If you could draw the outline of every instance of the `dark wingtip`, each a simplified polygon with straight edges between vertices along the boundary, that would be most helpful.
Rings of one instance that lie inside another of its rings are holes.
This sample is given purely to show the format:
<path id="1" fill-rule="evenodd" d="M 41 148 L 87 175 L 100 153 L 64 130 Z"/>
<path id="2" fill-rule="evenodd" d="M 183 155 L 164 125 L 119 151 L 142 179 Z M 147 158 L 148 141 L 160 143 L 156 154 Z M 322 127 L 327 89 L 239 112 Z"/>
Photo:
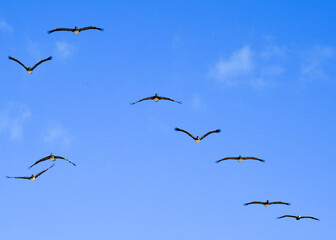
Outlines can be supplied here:
<path id="1" fill-rule="evenodd" d="M 217 129 L 216 131 L 217 133 L 221 132 L 221 129 Z"/>
<path id="2" fill-rule="evenodd" d="M 180 131 L 180 129 L 176 127 L 175 128 L 174 130 L 176 131 Z"/>
<path id="3" fill-rule="evenodd" d="M 222 160 L 218 160 L 214 163 L 218 163 Z"/>
<path id="4" fill-rule="evenodd" d="M 52 33 L 51 29 L 50 31 L 47 31 L 48 34 Z"/>
<path id="5" fill-rule="evenodd" d="M 49 60 L 53 59 L 52 58 L 52 56 L 48 57 Z"/>

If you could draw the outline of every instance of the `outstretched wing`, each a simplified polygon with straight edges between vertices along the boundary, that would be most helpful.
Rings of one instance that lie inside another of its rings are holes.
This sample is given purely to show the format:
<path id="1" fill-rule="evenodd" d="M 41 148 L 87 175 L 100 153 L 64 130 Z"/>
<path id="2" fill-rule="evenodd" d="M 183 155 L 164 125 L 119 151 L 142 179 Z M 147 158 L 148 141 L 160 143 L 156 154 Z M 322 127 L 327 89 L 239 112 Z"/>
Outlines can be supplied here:
<path id="1" fill-rule="evenodd" d="M 252 201 L 254 202 L 245 203 L 244 205 L 246 206 L 252 204 L 264 204 L 264 202 L 256 201 Z"/>
<path id="2" fill-rule="evenodd" d="M 153 96 L 151 97 L 144 98 L 136 102 L 131 103 L 131 105 L 138 103 L 145 100 L 150 100 L 156 98 Z"/>
<path id="3" fill-rule="evenodd" d="M 280 217 L 277 218 L 279 219 L 283 218 L 288 217 L 296 218 L 296 216 L 290 215 L 284 215 Z"/>
<path id="4" fill-rule="evenodd" d="M 70 163 L 75 166 L 76 166 L 76 164 L 65 158 L 60 156 L 54 156 L 55 158 L 62 159 Z"/>
<path id="5" fill-rule="evenodd" d="M 103 29 L 101 28 L 96 27 L 92 26 L 87 27 L 81 28 L 80 27 L 79 31 L 82 31 L 91 29 L 103 31 Z"/>
<path id="6" fill-rule="evenodd" d="M 216 130 L 214 130 L 207 133 L 200 138 L 200 140 L 201 140 L 207 136 L 213 133 L 218 133 L 222 130 L 218 129 Z"/>
<path id="7" fill-rule="evenodd" d="M 300 218 L 308 218 L 319 221 L 319 219 L 311 216 L 303 216 Z"/>
<path id="8" fill-rule="evenodd" d="M 286 205 L 290 205 L 290 203 L 280 202 L 282 201 L 278 201 L 276 202 L 271 202 L 269 203 L 270 205 L 275 204 L 281 204 Z"/>
<path id="9" fill-rule="evenodd" d="M 195 140 L 197 139 L 191 134 L 185 130 L 177 128 L 175 128 L 176 131 L 180 131 L 186 133 L 187 134 Z"/>
<path id="10" fill-rule="evenodd" d="M 11 60 L 15 61 L 25 68 L 27 71 L 27 67 L 22 63 L 18 60 L 10 56 L 8 58 Z"/>
<path id="11" fill-rule="evenodd" d="M 159 97 L 161 96 L 157 97 L 161 100 L 162 98 L 162 100 L 166 100 L 174 102 L 181 104 L 181 102 L 174 100 L 170 98 L 164 97 Z"/>
<path id="12" fill-rule="evenodd" d="M 215 162 L 218 163 L 225 160 L 236 160 L 240 158 L 237 157 L 228 157 L 221 159 Z"/>
<path id="13" fill-rule="evenodd" d="M 30 177 L 11 177 L 7 176 L 7 178 L 11 178 L 20 179 L 30 179 Z"/>
<path id="14" fill-rule="evenodd" d="M 52 59 L 51 55 L 50 57 L 44 59 L 40 61 L 32 67 L 32 71 L 33 70 L 40 64 L 44 62 Z"/>
<path id="15" fill-rule="evenodd" d="M 58 28 L 48 31 L 49 34 L 53 32 L 60 31 L 74 31 L 74 29 L 66 28 Z"/>
<path id="16" fill-rule="evenodd" d="M 259 158 L 253 157 L 243 157 L 243 159 L 247 160 L 252 159 L 253 160 L 257 160 L 263 162 L 265 162 L 265 160 Z"/>
<path id="17" fill-rule="evenodd" d="M 52 166 L 44 170 L 36 175 L 35 174 L 35 178 L 39 177 L 41 175 L 45 172 L 47 171 L 55 165 L 53 164 Z"/>
<path id="18" fill-rule="evenodd" d="M 48 157 L 45 157 L 37 161 L 32 165 L 28 168 L 31 168 L 35 165 L 43 161 L 50 159 L 50 156 L 46 156 Z"/>

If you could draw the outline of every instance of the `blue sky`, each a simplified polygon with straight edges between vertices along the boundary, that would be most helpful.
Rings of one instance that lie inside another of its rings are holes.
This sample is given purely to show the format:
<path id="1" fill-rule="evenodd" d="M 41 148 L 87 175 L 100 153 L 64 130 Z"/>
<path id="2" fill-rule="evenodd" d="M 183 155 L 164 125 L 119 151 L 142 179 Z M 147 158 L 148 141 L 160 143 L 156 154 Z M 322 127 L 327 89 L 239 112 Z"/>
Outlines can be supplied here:
<path id="1" fill-rule="evenodd" d="M 335 234 L 335 195 L 333 187 L 336 169 L 334 147 L 336 113 L 335 106 L 336 20 L 335 16 L 336 4 L 332 1 L 180 1 L 44 1 L 26 2 L 14 0 L 2 4 L 0 11 L 0 50 L 1 54 L 0 123 L 1 194 L 0 239 L 81 239 L 195 240 L 212 239 L 332 239 Z M 29 171 L 27 167 L 50 152 L 66 157 L 76 163 L 77 167 L 58 160 L 55 167 L 33 182 L 5 178 L 5 176 L 28 176 L 50 166 L 49 162 L 41 163 Z M 93 31 L 81 32 L 78 36 L 65 32 L 46 34 L 49 29 L 74 26 L 83 27 L 92 25 L 104 28 L 105 32 Z M 31 66 L 41 59 L 52 55 L 54 60 L 42 64 L 29 76 L 20 65 L 8 60 L 8 54 Z M 181 105 L 169 102 L 144 102 L 131 106 L 129 103 L 156 93 L 182 101 Z M 208 137 L 198 144 L 184 134 L 174 131 L 175 127 L 183 128 L 196 135 L 201 135 L 209 130 L 220 128 L 222 132 Z M 225 156 L 251 155 L 265 159 L 267 163 L 251 162 L 214 162 Z M 247 201 L 289 201 L 292 206 L 243 206 Z M 275 219 L 284 214 L 311 215 L 320 218 L 320 222 L 307 220 Z"/>

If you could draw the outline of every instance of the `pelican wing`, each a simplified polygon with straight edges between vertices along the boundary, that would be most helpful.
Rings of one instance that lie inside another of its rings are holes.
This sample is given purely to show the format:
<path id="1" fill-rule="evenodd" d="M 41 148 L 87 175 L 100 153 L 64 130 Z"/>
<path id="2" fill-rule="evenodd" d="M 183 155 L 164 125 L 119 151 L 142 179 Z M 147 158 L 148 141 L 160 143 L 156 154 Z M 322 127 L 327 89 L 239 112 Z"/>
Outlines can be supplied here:
<path id="1" fill-rule="evenodd" d="M 300 218 L 308 218 L 319 221 L 319 219 L 311 216 L 303 216 Z"/>
<path id="2" fill-rule="evenodd" d="M 266 203 L 258 201 L 252 201 L 254 202 L 245 203 L 244 205 L 246 206 L 252 204 L 263 204 L 263 205 Z"/>
<path id="3" fill-rule="evenodd" d="M 40 61 L 32 67 L 32 71 L 33 70 L 40 64 L 44 62 L 52 59 L 51 55 L 50 57 L 44 59 Z"/>
<path id="4" fill-rule="evenodd" d="M 181 102 L 174 100 L 170 98 L 164 97 L 157 97 L 160 99 L 166 100 L 174 102 L 181 104 Z"/>
<path id="5" fill-rule="evenodd" d="M 272 204 L 277 204 L 290 205 L 290 203 L 280 202 L 282 201 L 278 201 L 276 202 L 272 202 L 268 203 L 271 205 Z"/>
<path id="6" fill-rule="evenodd" d="M 210 131 L 201 137 L 200 140 L 201 140 L 207 136 L 213 133 L 218 133 L 222 130 L 218 129 L 216 130 Z"/>
<path id="7" fill-rule="evenodd" d="M 101 28 L 96 27 L 92 26 L 87 27 L 81 28 L 80 27 L 79 31 L 82 31 L 91 29 L 103 31 L 103 29 Z"/>
<path id="8" fill-rule="evenodd" d="M 131 105 L 138 103 L 145 100 L 150 100 L 156 98 L 153 96 L 151 97 L 144 98 L 136 102 L 131 103 Z"/>
<path id="9" fill-rule="evenodd" d="M 62 159 L 70 163 L 75 166 L 76 166 L 76 164 L 65 158 L 60 156 L 54 156 L 55 158 Z"/>
<path id="10" fill-rule="evenodd" d="M 215 162 L 218 163 L 225 160 L 236 160 L 240 158 L 237 157 L 228 157 L 221 159 Z"/>
<path id="11" fill-rule="evenodd" d="M 279 219 L 283 218 L 288 217 L 296 218 L 298 216 L 288 215 L 284 215 L 280 217 L 277 218 Z"/>
<path id="12" fill-rule="evenodd" d="M 177 128 L 175 128 L 176 131 L 180 131 L 186 133 L 187 134 L 195 140 L 197 139 L 191 134 L 185 130 Z"/>
<path id="13" fill-rule="evenodd" d="M 53 164 L 52 166 L 42 171 L 36 175 L 35 174 L 35 178 L 39 177 L 41 175 L 45 172 L 47 171 L 55 165 Z"/>
<path id="14" fill-rule="evenodd" d="M 253 160 L 257 160 L 263 162 L 265 162 L 265 160 L 259 158 L 253 157 L 243 157 L 243 159 L 247 160 L 252 159 Z"/>
<path id="15" fill-rule="evenodd" d="M 22 63 L 18 60 L 14 58 L 9 56 L 8 58 L 11 60 L 15 61 L 25 68 L 27 71 L 28 68 Z"/>
<path id="16" fill-rule="evenodd" d="M 45 157 L 37 161 L 32 165 L 28 168 L 31 168 L 35 165 L 43 161 L 50 159 L 50 156 L 46 156 L 48 157 Z"/>
<path id="17" fill-rule="evenodd" d="M 30 177 L 11 177 L 7 176 L 7 178 L 11 178 L 20 179 L 30 179 Z"/>
<path id="18" fill-rule="evenodd" d="M 53 32 L 60 31 L 74 31 L 74 29 L 68 28 L 58 28 L 48 31 L 49 34 Z"/>

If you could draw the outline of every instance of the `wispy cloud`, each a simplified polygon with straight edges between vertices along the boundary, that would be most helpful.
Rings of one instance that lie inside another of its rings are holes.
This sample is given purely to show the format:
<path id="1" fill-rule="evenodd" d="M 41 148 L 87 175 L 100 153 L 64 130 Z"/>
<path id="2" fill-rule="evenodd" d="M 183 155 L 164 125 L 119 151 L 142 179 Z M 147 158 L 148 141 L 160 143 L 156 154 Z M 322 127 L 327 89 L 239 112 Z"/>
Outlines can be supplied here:
<path id="1" fill-rule="evenodd" d="M 226 86 L 234 86 L 240 84 L 248 85 L 254 88 L 259 89 L 269 85 L 274 78 L 281 75 L 285 72 L 285 68 L 273 59 L 285 56 L 285 52 L 279 47 L 274 46 L 263 49 L 260 51 L 252 51 L 249 46 L 245 46 L 240 49 L 234 51 L 230 57 L 226 59 L 220 59 L 209 71 L 209 77 L 216 80 Z"/>
<path id="2" fill-rule="evenodd" d="M 45 142 L 53 144 L 58 143 L 65 146 L 69 145 L 72 141 L 73 140 L 72 136 L 68 133 L 69 132 L 59 125 L 55 124 L 52 124 L 54 125 L 48 127 L 45 132 L 45 134 L 43 137 L 43 139 Z"/>
<path id="3" fill-rule="evenodd" d="M 56 45 L 57 54 L 63 58 L 66 58 L 72 56 L 75 51 L 76 50 L 74 46 L 70 44 L 65 41 L 58 41 L 57 40 Z"/>
<path id="4" fill-rule="evenodd" d="M 23 127 L 26 122 L 31 116 L 31 112 L 24 106 L 16 104 L 13 104 L 5 110 L 0 112 L 0 132 L 7 134 L 8 134 L 10 139 L 13 140 L 17 140 L 22 138 L 23 136 Z"/>
<path id="5" fill-rule="evenodd" d="M 211 68 L 209 73 L 210 77 L 222 82 L 228 85 L 233 85 L 236 83 L 235 78 L 245 75 L 251 72 L 253 68 L 252 54 L 249 46 L 246 46 L 234 52 L 229 59 L 223 60 L 225 59 L 220 59 L 215 65 L 215 66 Z"/>
<path id="6" fill-rule="evenodd" d="M 5 20 L 1 19 L 0 20 L 0 29 L 1 31 L 12 32 L 13 30 L 12 26 L 9 25 Z"/>
<path id="7" fill-rule="evenodd" d="M 306 51 L 302 53 L 301 72 L 303 78 L 306 79 L 328 79 L 329 77 L 328 73 L 327 72 L 324 68 L 324 67 L 329 60 L 335 57 L 336 50 L 333 47 L 319 46 Z"/>

